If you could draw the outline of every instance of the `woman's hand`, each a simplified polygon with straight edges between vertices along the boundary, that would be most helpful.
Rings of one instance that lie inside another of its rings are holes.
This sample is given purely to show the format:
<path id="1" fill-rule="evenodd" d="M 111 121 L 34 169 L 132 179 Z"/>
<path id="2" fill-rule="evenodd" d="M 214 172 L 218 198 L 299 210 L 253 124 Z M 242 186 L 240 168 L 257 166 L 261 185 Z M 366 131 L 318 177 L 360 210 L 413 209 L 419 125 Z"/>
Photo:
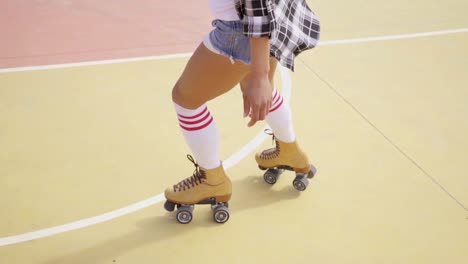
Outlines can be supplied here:
<path id="1" fill-rule="evenodd" d="M 268 77 L 268 72 L 251 72 L 245 77 L 244 81 L 245 87 L 243 87 L 244 116 L 245 117 L 250 116 L 250 120 L 248 124 L 248 127 L 255 125 L 257 121 L 264 120 L 268 113 L 271 106 L 272 94 L 272 89 L 271 84 Z"/>
<path id="2" fill-rule="evenodd" d="M 251 120 L 248 124 L 249 127 L 253 126 L 258 120 L 264 120 L 269 111 L 271 104 L 272 89 L 268 74 L 269 74 L 269 61 L 270 45 L 268 37 L 263 37 L 259 38 L 250 38 L 250 44 L 251 60 L 250 71 L 244 79 L 245 88 L 243 86 L 244 117 L 250 116 Z"/>

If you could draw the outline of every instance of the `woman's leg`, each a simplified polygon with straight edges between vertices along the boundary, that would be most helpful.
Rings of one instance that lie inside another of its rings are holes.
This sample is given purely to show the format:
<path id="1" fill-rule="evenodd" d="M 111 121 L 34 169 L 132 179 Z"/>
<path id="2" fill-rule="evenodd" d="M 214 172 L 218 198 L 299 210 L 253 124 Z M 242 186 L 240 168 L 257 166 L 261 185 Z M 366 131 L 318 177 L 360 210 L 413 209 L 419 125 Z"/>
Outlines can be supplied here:
<path id="1" fill-rule="evenodd" d="M 227 92 L 240 82 L 240 81 L 247 73 L 250 66 L 237 61 L 233 64 L 227 57 L 217 54 L 207 49 L 204 44 L 200 44 L 188 62 L 185 69 L 174 87 L 172 94 L 173 101 L 180 106 L 190 109 L 195 109 L 199 107 L 210 100 L 215 98 Z"/>
<path id="2" fill-rule="evenodd" d="M 270 58 L 270 69 L 269 78 L 273 88 L 272 103 L 268 114 L 265 119 L 266 121 L 273 131 L 275 135 L 275 137 L 284 142 L 291 142 L 295 141 L 295 136 L 293 128 L 291 111 L 289 106 L 284 100 L 281 94 L 276 89 L 274 85 L 274 78 L 277 66 L 277 60 L 274 58 Z M 241 89 L 244 89 L 245 84 L 243 79 L 241 82 Z"/>
<path id="3" fill-rule="evenodd" d="M 285 166 L 290 167 L 297 172 L 308 175 L 309 178 L 315 173 L 315 169 L 309 162 L 307 155 L 302 151 L 297 143 L 293 127 L 291 110 L 289 105 L 284 100 L 281 94 L 274 88 L 273 90 L 272 103 L 268 114 L 265 119 L 266 121 L 273 131 L 276 141 L 276 147 L 256 154 L 255 158 L 260 167 L 265 168 L 271 168 Z M 272 58 L 270 62 L 270 73 L 269 78 L 272 85 L 274 87 L 274 76 L 277 64 L 276 59 Z M 246 86 L 241 80 L 241 89 Z"/>
<path id="4" fill-rule="evenodd" d="M 174 102 L 180 125 L 186 141 L 190 148 L 198 164 L 205 169 L 212 169 L 220 166 L 219 150 L 219 133 L 215 122 L 205 104 L 206 102 L 227 92 L 233 88 L 248 72 L 249 66 L 240 62 L 231 63 L 229 59 L 221 55 L 216 54 L 205 47 L 204 44 L 200 44 L 187 64 L 185 69 L 173 89 L 172 96 Z"/>
<path id="5" fill-rule="evenodd" d="M 232 191 L 232 185 L 220 162 L 219 153 L 219 134 L 216 124 L 206 106 L 206 102 L 229 91 L 245 76 L 249 66 L 239 62 L 232 64 L 228 58 L 214 53 L 207 48 L 201 43 L 187 64 L 185 69 L 173 89 L 172 95 L 180 125 L 186 141 L 200 169 L 195 171 L 193 175 L 166 189 L 165 194 L 166 199 L 165 208 L 170 211 L 174 210 L 175 204 L 186 204 L 190 205 L 209 201 L 213 206 L 213 201 L 224 206 L 230 199 Z M 222 217 L 220 221 L 225 222 L 228 218 Z M 221 215 L 229 214 L 221 212 Z"/>

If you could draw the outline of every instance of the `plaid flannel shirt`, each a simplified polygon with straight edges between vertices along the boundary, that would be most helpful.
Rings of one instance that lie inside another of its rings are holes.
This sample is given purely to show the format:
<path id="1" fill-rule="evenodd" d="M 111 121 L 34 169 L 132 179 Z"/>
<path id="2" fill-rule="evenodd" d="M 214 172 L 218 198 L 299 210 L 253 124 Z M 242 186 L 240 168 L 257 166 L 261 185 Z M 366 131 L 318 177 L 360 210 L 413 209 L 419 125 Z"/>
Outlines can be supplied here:
<path id="1" fill-rule="evenodd" d="M 244 34 L 249 37 L 270 37 L 270 54 L 279 60 L 282 65 L 294 71 L 294 58 L 303 51 L 310 49 L 316 46 L 320 35 L 320 22 L 304 0 L 234 0 L 237 12 L 244 27 Z"/>

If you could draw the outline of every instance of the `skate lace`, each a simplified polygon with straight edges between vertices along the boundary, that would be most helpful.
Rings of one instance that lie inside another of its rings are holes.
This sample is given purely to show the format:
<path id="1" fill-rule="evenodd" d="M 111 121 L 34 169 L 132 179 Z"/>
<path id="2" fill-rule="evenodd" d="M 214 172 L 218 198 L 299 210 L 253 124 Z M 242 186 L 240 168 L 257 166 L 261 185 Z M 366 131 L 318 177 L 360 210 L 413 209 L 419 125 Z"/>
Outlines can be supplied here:
<path id="1" fill-rule="evenodd" d="M 187 190 L 200 184 L 206 179 L 206 176 L 204 171 L 200 169 L 200 168 L 191 155 L 187 155 L 188 160 L 192 162 L 194 164 L 195 168 L 193 175 L 181 181 L 173 186 L 174 192 L 178 192 Z"/>
<path id="2" fill-rule="evenodd" d="M 263 159 L 272 159 L 277 158 L 280 152 L 280 147 L 278 142 L 272 130 L 268 129 L 265 129 L 264 132 L 265 133 L 272 136 L 272 145 L 274 142 L 275 146 L 276 147 L 262 151 L 261 155 L 259 156 Z"/>

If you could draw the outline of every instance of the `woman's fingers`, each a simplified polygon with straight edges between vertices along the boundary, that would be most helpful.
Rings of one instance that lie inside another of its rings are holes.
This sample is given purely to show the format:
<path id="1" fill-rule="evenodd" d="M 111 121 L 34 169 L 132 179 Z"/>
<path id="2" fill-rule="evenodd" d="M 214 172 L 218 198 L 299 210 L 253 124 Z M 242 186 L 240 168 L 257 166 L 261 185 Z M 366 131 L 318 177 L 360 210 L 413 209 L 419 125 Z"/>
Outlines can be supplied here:
<path id="1" fill-rule="evenodd" d="M 249 127 L 254 126 L 259 119 L 259 111 L 260 109 L 258 104 L 252 104 L 250 115 L 250 120 L 248 124 Z"/>
<path id="2" fill-rule="evenodd" d="M 251 110 L 249 109 L 251 108 L 249 98 L 245 95 L 243 95 L 243 105 L 244 111 L 243 116 L 244 118 L 248 116 L 249 115 Z"/>
<path id="3" fill-rule="evenodd" d="M 250 73 L 245 79 L 245 85 L 243 91 L 244 97 L 244 116 L 250 115 L 250 120 L 248 124 L 249 127 L 254 126 L 258 120 L 264 120 L 268 113 L 271 103 L 272 98 L 271 97 L 271 84 L 269 80 L 267 75 L 256 73 Z"/>
<path id="4" fill-rule="evenodd" d="M 266 103 L 258 104 L 251 104 L 252 107 L 250 109 L 250 120 L 248 124 L 249 128 L 250 127 L 256 124 L 256 122 L 263 120 L 265 120 L 265 119 L 268 114 L 270 107 L 268 107 L 269 103 L 265 102 Z"/>
<path id="5" fill-rule="evenodd" d="M 265 103 L 261 105 L 259 110 L 259 114 L 258 118 L 260 118 L 257 120 L 264 120 L 266 116 L 265 110 L 266 108 L 267 103 Z"/>

